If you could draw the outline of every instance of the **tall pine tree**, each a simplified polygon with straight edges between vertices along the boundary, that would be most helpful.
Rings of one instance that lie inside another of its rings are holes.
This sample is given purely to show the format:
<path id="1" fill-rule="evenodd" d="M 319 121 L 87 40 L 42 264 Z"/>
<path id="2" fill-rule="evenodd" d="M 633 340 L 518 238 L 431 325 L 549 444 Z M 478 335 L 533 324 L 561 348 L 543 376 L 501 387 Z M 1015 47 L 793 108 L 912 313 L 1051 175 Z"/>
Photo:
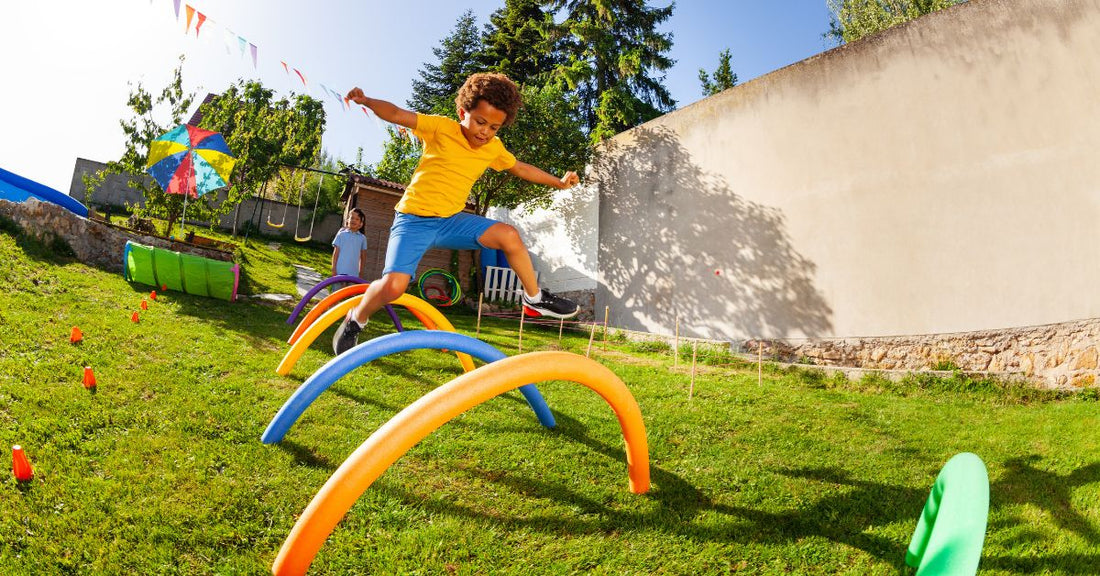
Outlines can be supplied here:
<path id="1" fill-rule="evenodd" d="M 704 96 L 710 96 L 735 86 L 738 81 L 737 75 L 732 71 L 730 50 L 726 49 L 720 53 L 719 58 L 720 62 L 719 66 L 714 72 L 712 77 L 702 68 L 699 69 L 699 78 Z"/>
<path id="2" fill-rule="evenodd" d="M 675 63 L 666 54 L 672 46 L 672 34 L 657 32 L 657 26 L 669 18 L 674 10 L 674 3 L 664 8 L 647 7 L 645 0 L 543 0 L 543 6 L 555 11 L 564 11 L 567 17 L 561 25 L 568 36 L 564 41 L 567 59 L 558 70 L 558 76 L 580 95 L 581 112 L 594 142 L 654 118 L 672 109 L 675 102 L 663 84 L 664 72 Z"/>
<path id="3" fill-rule="evenodd" d="M 543 86 L 549 79 L 550 75 L 563 61 L 558 38 L 552 16 L 541 9 L 540 0 L 506 0 L 505 7 L 498 10 L 491 15 L 482 39 L 483 49 L 480 59 L 488 71 L 504 73 L 518 84 Z"/>
<path id="4" fill-rule="evenodd" d="M 478 32 L 476 18 L 471 10 L 467 10 L 458 20 L 450 35 L 443 39 L 438 47 L 431 49 L 439 64 L 425 63 L 418 72 L 420 79 L 412 82 L 413 97 L 406 104 L 414 111 L 455 117 L 454 99 L 459 89 L 470 74 L 481 71 L 483 64 L 479 57 L 482 51 L 481 36 Z"/>

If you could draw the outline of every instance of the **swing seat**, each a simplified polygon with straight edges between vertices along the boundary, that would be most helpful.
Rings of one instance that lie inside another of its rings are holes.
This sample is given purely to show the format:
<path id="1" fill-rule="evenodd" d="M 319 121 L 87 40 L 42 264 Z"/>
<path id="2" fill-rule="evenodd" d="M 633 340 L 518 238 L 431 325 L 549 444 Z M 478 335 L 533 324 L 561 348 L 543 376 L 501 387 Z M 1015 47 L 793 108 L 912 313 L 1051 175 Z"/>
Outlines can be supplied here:
<path id="1" fill-rule="evenodd" d="M 296 235 L 295 234 L 294 239 L 294 240 L 298 242 L 307 242 L 311 240 L 312 239 L 311 235 L 308 235 L 304 237 L 300 237 Z"/>
<path id="2" fill-rule="evenodd" d="M 270 218 L 269 217 L 266 223 L 268 227 L 279 229 L 284 228 L 285 224 L 281 222 L 279 223 L 275 223 L 270 220 Z"/>

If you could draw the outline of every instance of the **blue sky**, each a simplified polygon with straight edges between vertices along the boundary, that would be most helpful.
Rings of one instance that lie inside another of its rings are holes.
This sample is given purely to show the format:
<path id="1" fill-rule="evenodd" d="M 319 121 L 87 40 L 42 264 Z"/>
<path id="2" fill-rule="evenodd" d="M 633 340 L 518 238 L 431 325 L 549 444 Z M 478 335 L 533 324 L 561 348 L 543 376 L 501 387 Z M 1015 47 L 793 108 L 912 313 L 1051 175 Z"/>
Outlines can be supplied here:
<path id="1" fill-rule="evenodd" d="M 370 95 L 404 104 L 421 64 L 434 58 L 431 51 L 450 32 L 461 12 L 471 8 L 481 24 L 504 0 L 409 0 L 399 3 L 378 0 L 298 2 L 287 0 L 183 0 L 177 22 L 172 0 L 106 0 L 102 2 L 59 0 L 51 2 L 19 2 L 5 8 L 6 29 L 0 39 L 5 79 L 0 94 L 0 117 L 6 137 L 0 139 L 0 167 L 68 192 L 76 157 L 104 161 L 119 157 L 125 140 L 117 122 L 129 114 L 124 104 L 134 82 L 157 92 L 166 84 L 180 54 L 187 56 L 183 72 L 185 87 L 199 95 L 220 91 L 238 78 L 257 78 L 281 95 L 303 91 L 321 99 L 320 83 L 342 93 L 358 85 Z M 830 48 L 822 38 L 830 17 L 824 0 L 680 0 L 662 30 L 674 33 L 671 57 L 677 61 L 664 82 L 681 107 L 700 99 L 698 68 L 715 69 L 720 51 L 730 48 L 734 69 L 742 83 Z M 328 125 L 322 145 L 334 156 L 353 161 L 360 146 L 367 162 L 378 160 L 384 135 L 378 124 L 357 111 L 346 112 L 331 98 L 327 98 Z M 184 7 L 188 3 L 209 18 L 198 37 L 184 34 Z M 239 50 L 238 35 L 259 47 L 257 68 Z M 303 72 L 309 81 L 308 88 L 282 70 L 281 60 Z M 668 4 L 651 0 L 652 7 Z"/>

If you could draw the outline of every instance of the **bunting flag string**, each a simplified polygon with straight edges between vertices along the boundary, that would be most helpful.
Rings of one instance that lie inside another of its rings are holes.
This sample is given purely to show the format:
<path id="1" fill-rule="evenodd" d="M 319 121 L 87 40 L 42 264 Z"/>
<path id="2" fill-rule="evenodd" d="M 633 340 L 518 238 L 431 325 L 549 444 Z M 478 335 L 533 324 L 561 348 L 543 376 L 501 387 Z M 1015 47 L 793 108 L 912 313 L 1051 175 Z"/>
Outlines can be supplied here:
<path id="1" fill-rule="evenodd" d="M 195 10 L 190 4 L 185 5 L 186 13 L 186 23 L 185 34 L 189 34 L 190 30 L 191 23 L 195 14 Z"/>
<path id="2" fill-rule="evenodd" d="M 220 28 L 227 56 L 232 55 L 235 42 L 239 58 L 244 59 L 246 49 L 250 55 L 254 71 L 258 69 L 258 46 L 226 26 L 219 23 L 189 3 L 185 3 L 181 0 L 172 0 L 176 22 L 180 21 L 180 6 L 183 5 L 185 10 L 185 19 L 184 34 L 189 35 L 194 22 L 195 38 L 199 39 L 202 28 Z M 352 102 L 344 95 L 324 83 L 317 83 L 322 94 L 331 96 L 345 112 L 352 110 Z M 284 60 L 278 60 L 286 75 L 290 76 L 292 71 L 308 93 L 312 92 L 307 75 L 300 69 L 290 65 Z M 387 131 L 383 121 L 367 107 L 356 103 L 367 117 L 372 119 L 381 132 Z M 419 139 L 403 128 L 398 126 L 400 138 L 408 139 L 413 146 L 419 148 Z M 219 33 L 215 31 L 215 37 Z M 207 37 L 211 36 L 209 31 Z"/>

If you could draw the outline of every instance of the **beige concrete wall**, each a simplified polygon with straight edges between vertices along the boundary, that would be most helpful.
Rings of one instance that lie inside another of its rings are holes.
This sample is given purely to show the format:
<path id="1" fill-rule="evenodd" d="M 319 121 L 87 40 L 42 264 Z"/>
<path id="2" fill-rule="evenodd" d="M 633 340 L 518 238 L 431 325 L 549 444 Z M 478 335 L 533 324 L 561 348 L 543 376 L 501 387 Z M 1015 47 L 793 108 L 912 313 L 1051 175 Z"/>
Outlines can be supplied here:
<path id="1" fill-rule="evenodd" d="M 611 305 L 613 325 L 670 334 L 677 318 L 692 336 L 729 339 L 928 334 L 1015 327 L 1100 317 L 1100 34 L 1100 0 L 973 0 L 867 39 L 835 49 L 693 104 L 612 139 L 594 167 L 600 193 L 598 306 Z"/>

